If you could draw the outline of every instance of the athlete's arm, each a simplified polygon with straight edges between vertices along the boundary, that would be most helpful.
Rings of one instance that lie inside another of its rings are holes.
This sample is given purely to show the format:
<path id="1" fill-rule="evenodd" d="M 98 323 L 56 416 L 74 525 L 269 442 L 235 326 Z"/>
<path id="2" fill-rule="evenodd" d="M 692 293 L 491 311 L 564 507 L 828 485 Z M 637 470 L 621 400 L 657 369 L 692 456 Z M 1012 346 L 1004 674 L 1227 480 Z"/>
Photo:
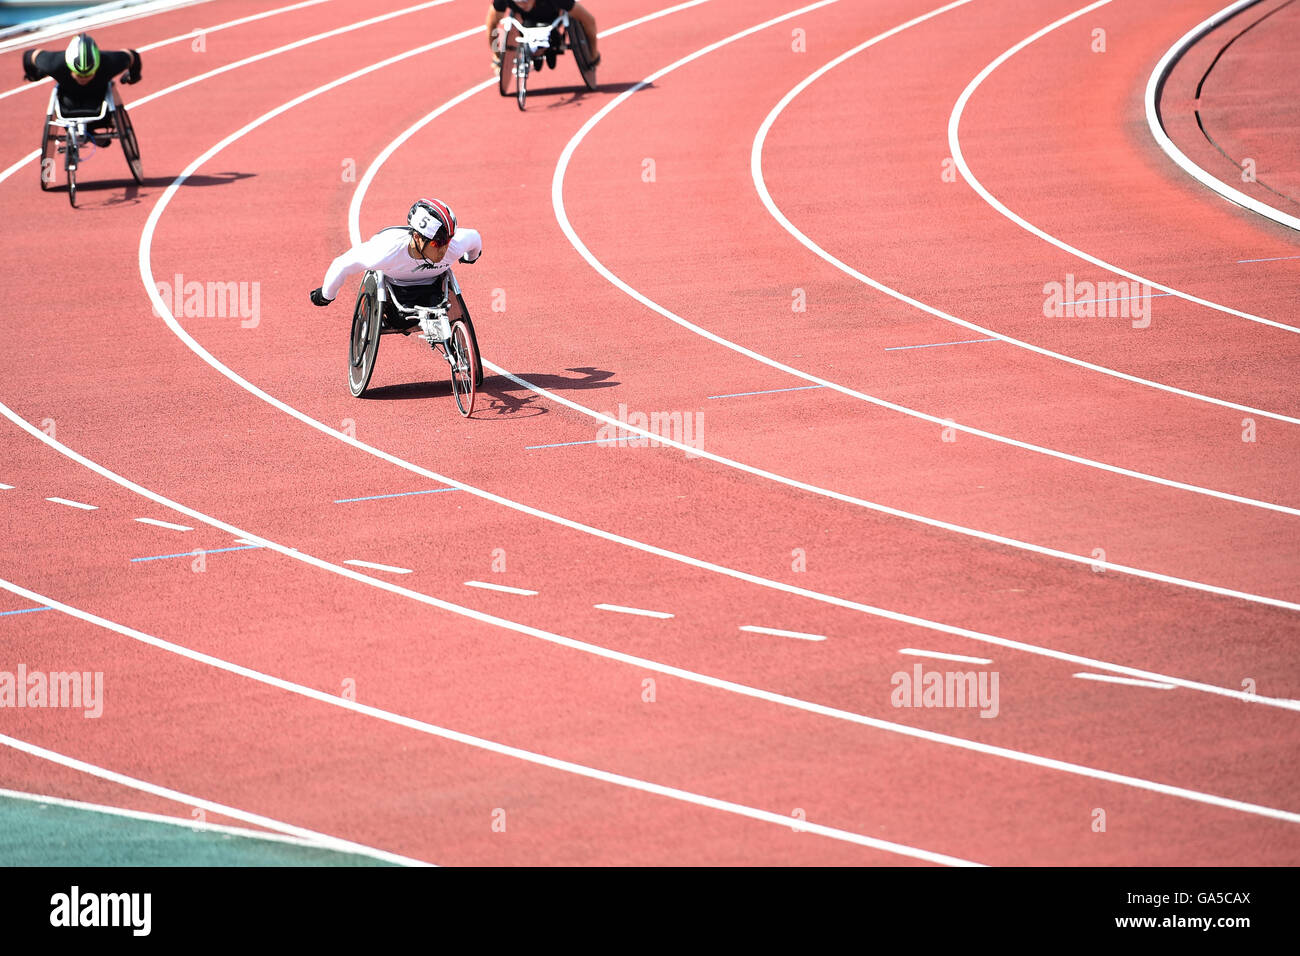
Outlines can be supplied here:
<path id="1" fill-rule="evenodd" d="M 343 283 L 347 277 L 363 270 L 380 268 L 386 255 L 392 248 L 381 241 L 377 243 L 378 236 L 358 244 L 333 260 L 325 275 L 321 290 L 323 297 L 332 301 L 337 295 Z"/>
<path id="2" fill-rule="evenodd" d="M 45 51 L 38 49 L 30 51 L 24 51 L 22 61 L 25 81 L 31 82 L 39 80 L 48 75 L 54 64 L 47 62 L 43 65 L 41 60 L 47 60 L 52 55 Z"/>
<path id="3" fill-rule="evenodd" d="M 456 259 L 468 263 L 474 263 L 482 254 L 482 243 L 481 236 L 477 230 L 463 228 L 459 228 L 449 244 L 449 253 Z"/>
<path id="4" fill-rule="evenodd" d="M 497 39 L 497 27 L 507 8 L 504 0 L 500 4 L 500 8 L 498 8 L 495 1 L 489 7 L 486 20 L 487 33 L 489 44 L 494 54 L 498 54 L 502 51 L 498 48 Z"/>

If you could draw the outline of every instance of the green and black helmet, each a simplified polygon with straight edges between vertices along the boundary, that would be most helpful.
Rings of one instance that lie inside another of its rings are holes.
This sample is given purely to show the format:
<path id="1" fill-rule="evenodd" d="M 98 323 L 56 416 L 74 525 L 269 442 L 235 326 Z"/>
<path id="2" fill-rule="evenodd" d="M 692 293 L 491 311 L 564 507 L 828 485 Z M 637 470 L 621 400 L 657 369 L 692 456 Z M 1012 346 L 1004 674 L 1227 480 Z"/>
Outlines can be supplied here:
<path id="1" fill-rule="evenodd" d="M 101 58 L 99 48 L 95 42 L 88 34 L 82 33 L 77 36 L 70 42 L 65 55 L 65 62 L 74 76 L 81 78 L 93 77 L 99 67 Z"/>

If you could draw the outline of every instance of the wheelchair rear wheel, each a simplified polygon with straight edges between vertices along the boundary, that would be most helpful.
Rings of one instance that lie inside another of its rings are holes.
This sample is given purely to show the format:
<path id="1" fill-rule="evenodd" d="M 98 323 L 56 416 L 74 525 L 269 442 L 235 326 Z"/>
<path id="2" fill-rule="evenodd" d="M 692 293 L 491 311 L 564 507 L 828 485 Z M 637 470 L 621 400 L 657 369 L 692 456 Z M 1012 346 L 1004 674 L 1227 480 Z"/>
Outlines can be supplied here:
<path id="1" fill-rule="evenodd" d="M 374 369 L 381 332 L 381 305 L 378 298 L 377 282 L 373 274 L 367 274 L 364 278 L 359 291 L 352 322 L 349 355 L 349 388 L 353 397 L 361 397 L 367 389 Z"/>
<path id="2" fill-rule="evenodd" d="M 54 180 L 54 163 L 50 156 L 51 146 L 57 142 L 57 136 L 50 133 L 50 125 L 53 119 L 52 111 L 47 116 L 43 129 L 39 168 L 40 176 L 40 186 L 43 191 L 49 190 Z"/>
<path id="3" fill-rule="evenodd" d="M 501 53 L 501 60 L 498 85 L 500 95 L 504 97 L 512 95 L 514 91 L 517 58 L 519 54 L 518 47 L 507 40 L 506 44 Z"/>
<path id="4" fill-rule="evenodd" d="M 458 320 L 452 325 L 451 336 L 446 345 L 451 362 L 451 374 L 453 391 L 460 413 L 465 417 L 469 417 L 473 411 L 476 395 L 476 370 L 478 366 L 477 356 L 466 323 L 462 320 Z"/>
<path id="5" fill-rule="evenodd" d="M 122 149 L 132 175 L 137 184 L 142 184 L 143 180 L 142 169 L 138 144 L 131 121 L 125 107 L 118 105 L 115 110 L 115 122 L 118 128 Z"/>
<path id="6" fill-rule="evenodd" d="M 570 46 L 584 82 L 588 89 L 593 91 L 597 90 L 596 73 L 596 68 L 592 65 L 589 42 L 584 29 L 578 21 L 571 18 L 569 24 Z"/>

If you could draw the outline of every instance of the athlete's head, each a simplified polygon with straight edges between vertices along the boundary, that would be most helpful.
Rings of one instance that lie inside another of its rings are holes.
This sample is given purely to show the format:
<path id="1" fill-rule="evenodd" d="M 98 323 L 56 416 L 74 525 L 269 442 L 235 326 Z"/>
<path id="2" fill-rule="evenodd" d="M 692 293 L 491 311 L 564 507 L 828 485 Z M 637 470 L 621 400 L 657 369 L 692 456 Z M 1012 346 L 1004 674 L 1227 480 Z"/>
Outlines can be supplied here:
<path id="1" fill-rule="evenodd" d="M 408 225 L 415 235 L 428 241 L 419 245 L 422 256 L 424 248 L 431 244 L 444 250 L 454 235 L 457 227 L 456 217 L 448 205 L 436 199 L 421 198 L 413 204 L 408 214 Z"/>
<path id="2" fill-rule="evenodd" d="M 83 33 L 73 38 L 66 50 L 65 61 L 74 79 L 81 84 L 89 82 L 95 75 L 100 65 L 101 59 L 100 51 L 96 43 L 88 34 Z"/>

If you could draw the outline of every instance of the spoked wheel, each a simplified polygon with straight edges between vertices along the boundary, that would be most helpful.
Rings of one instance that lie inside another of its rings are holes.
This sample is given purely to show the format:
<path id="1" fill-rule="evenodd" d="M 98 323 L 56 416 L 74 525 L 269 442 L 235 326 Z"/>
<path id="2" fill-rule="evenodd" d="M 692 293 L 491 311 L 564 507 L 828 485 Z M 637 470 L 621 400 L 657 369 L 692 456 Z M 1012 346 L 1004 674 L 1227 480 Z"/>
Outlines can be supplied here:
<path id="1" fill-rule="evenodd" d="M 75 208 L 76 204 L 76 174 L 78 162 L 78 151 L 75 134 L 70 130 L 67 137 L 65 157 L 65 169 L 67 177 L 70 204 Z"/>
<path id="2" fill-rule="evenodd" d="M 367 274 L 363 280 L 356 303 L 352 324 L 349 355 L 349 388 L 353 397 L 361 397 L 368 387 L 375 365 L 380 336 L 381 315 L 377 292 L 377 284 L 373 275 Z"/>
<path id="3" fill-rule="evenodd" d="M 115 111 L 116 121 L 118 128 L 123 152 L 135 182 L 140 185 L 143 181 L 142 168 L 138 144 L 131 121 L 125 107 L 117 105 Z"/>
<path id="4" fill-rule="evenodd" d="M 474 350 L 475 368 L 475 378 L 476 386 L 481 386 L 484 378 L 481 357 L 478 350 L 475 332 L 469 319 L 469 312 L 461 295 L 458 291 L 455 295 L 459 308 L 459 314 L 464 322 L 468 326 L 469 336 Z"/>
<path id="5" fill-rule="evenodd" d="M 593 91 L 597 90 L 596 69 L 592 64 L 592 58 L 588 38 L 582 25 L 576 20 L 571 18 L 569 23 L 570 45 L 584 82 L 588 89 Z"/>
<path id="6" fill-rule="evenodd" d="M 516 96 L 518 108 L 523 111 L 525 107 L 527 80 L 531 67 L 531 60 L 524 49 L 518 49 L 515 54 L 516 70 Z"/>
<path id="7" fill-rule="evenodd" d="M 499 92 L 501 96 L 511 96 L 514 92 L 517 58 L 519 53 L 517 45 L 512 45 L 507 38 L 505 46 L 502 51 L 499 78 Z"/>
<path id="8" fill-rule="evenodd" d="M 466 324 L 463 320 L 458 320 L 453 324 L 451 337 L 447 344 L 451 367 L 452 387 L 460 413 L 465 417 L 469 417 L 473 411 L 476 395 L 476 370 L 478 363 L 476 352 Z"/>
<path id="9" fill-rule="evenodd" d="M 52 135 L 50 131 L 50 124 L 53 119 L 52 111 L 47 117 L 43 130 L 39 165 L 40 179 L 40 186 L 43 191 L 48 191 L 54 180 L 55 174 L 53 161 L 50 156 L 51 147 L 57 140 L 57 135 Z"/>

